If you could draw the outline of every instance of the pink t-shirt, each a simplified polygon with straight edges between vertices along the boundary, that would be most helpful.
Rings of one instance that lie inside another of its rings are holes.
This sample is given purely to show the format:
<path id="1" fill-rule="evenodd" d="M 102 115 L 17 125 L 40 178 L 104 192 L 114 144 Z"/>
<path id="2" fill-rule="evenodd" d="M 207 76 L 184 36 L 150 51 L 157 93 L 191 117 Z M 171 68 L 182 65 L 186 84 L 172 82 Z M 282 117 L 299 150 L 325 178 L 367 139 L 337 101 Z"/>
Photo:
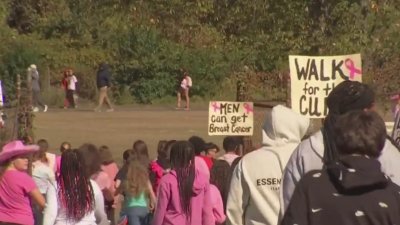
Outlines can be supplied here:
<path id="1" fill-rule="evenodd" d="M 111 190 L 111 186 L 112 182 L 110 178 L 109 177 L 106 172 L 102 171 L 101 171 L 97 173 L 93 175 L 92 175 L 91 179 L 94 180 L 102 191 L 107 188 Z"/>
<path id="2" fill-rule="evenodd" d="M 21 224 L 30 225 L 34 225 L 34 219 L 30 203 L 30 198 L 29 193 L 37 187 L 34 181 L 27 173 L 16 170 L 7 170 L 4 174 L 0 182 L 0 221 Z"/>
<path id="3" fill-rule="evenodd" d="M 108 177 L 111 181 L 111 190 L 113 194 L 115 191 L 115 183 L 114 179 L 119 170 L 117 164 L 114 162 L 107 165 L 102 165 L 101 167 L 102 171 L 104 171 L 108 176 Z"/>
<path id="4" fill-rule="evenodd" d="M 231 164 L 232 166 L 232 162 L 238 157 L 239 157 L 238 155 L 229 153 L 227 153 L 225 154 L 218 159 L 223 160 L 224 160 L 228 162 L 230 166 Z"/>

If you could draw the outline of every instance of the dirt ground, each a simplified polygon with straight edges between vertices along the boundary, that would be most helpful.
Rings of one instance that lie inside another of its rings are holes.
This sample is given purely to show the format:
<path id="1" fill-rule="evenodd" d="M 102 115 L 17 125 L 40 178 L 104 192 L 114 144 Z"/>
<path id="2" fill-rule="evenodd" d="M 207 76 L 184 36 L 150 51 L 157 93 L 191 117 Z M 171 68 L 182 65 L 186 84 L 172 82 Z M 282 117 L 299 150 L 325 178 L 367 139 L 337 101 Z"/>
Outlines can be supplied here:
<path id="1" fill-rule="evenodd" d="M 207 106 L 200 106 L 190 111 L 176 110 L 171 106 L 145 106 L 137 105 L 131 106 L 117 107 L 115 111 L 110 113 L 104 112 L 93 112 L 90 107 L 74 109 L 73 110 L 55 109 L 50 108 L 47 113 L 35 113 L 34 126 L 35 139 L 47 139 L 53 152 L 57 152 L 60 144 L 64 141 L 68 141 L 72 143 L 73 147 L 78 147 L 84 143 L 92 143 L 98 146 L 103 145 L 108 145 L 113 151 L 114 159 L 121 164 L 122 158 L 122 152 L 131 147 L 135 140 L 141 139 L 147 143 L 151 157 L 156 157 L 156 149 L 159 140 L 165 140 L 174 139 L 178 140 L 187 139 L 194 134 L 204 138 L 208 142 L 213 142 L 222 148 L 222 144 L 223 136 L 207 136 L 208 115 Z M 254 137 L 260 141 L 261 135 L 260 131 L 256 130 Z M 264 116 L 257 116 L 262 110 L 256 112 L 256 117 L 260 118 Z"/>
<path id="2" fill-rule="evenodd" d="M 122 152 L 127 149 L 132 147 L 134 141 L 141 139 L 147 143 L 151 158 L 156 157 L 156 153 L 157 145 L 159 140 L 168 140 L 172 139 L 179 140 L 187 139 L 194 135 L 200 136 L 208 142 L 215 142 L 222 150 L 222 144 L 223 136 L 208 136 L 207 132 L 208 120 L 208 112 L 207 105 L 197 105 L 191 111 L 175 110 L 174 106 L 135 105 L 117 107 L 115 111 L 110 113 L 102 112 L 93 112 L 93 106 L 90 105 L 76 109 L 68 110 L 50 108 L 48 112 L 44 113 L 36 113 L 34 121 L 35 133 L 36 140 L 43 138 L 48 140 L 52 151 L 57 153 L 60 144 L 64 141 L 68 141 L 72 143 L 73 147 L 78 147 L 84 143 L 92 143 L 98 146 L 103 145 L 109 146 L 113 153 L 115 159 L 118 163 L 122 163 Z M 261 144 L 261 129 L 267 109 L 265 108 L 255 107 L 254 127 L 254 133 L 252 137 L 253 145 L 258 146 Z M 321 121 L 317 120 L 312 123 L 311 131 L 315 131 L 320 127 Z M 387 122 L 390 121 L 390 114 L 383 114 Z"/>

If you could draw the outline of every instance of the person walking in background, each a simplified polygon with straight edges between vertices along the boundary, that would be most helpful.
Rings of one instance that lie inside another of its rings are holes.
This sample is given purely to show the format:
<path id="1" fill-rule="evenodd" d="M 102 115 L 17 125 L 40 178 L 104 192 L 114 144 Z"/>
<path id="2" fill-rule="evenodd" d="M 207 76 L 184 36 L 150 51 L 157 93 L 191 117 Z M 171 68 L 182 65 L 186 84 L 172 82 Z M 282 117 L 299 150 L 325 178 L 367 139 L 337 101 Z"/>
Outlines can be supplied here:
<path id="1" fill-rule="evenodd" d="M 53 185 L 49 187 L 46 198 L 47 202 L 44 212 L 44 220 L 43 225 L 90 225 L 94 224 L 107 225 L 109 224 L 104 208 L 104 201 L 102 192 L 95 181 L 91 180 L 85 172 L 85 164 L 84 159 L 79 150 L 76 149 L 72 150 L 67 150 L 62 154 L 60 174 L 57 179 L 56 185 Z"/>
<path id="2" fill-rule="evenodd" d="M 76 84 L 78 81 L 76 77 L 73 73 L 73 71 L 72 69 L 68 69 L 67 72 L 67 83 L 68 81 L 67 90 L 67 98 L 69 103 L 69 107 L 74 108 L 76 108 L 75 95 L 76 88 Z"/>
<path id="3" fill-rule="evenodd" d="M 171 170 L 172 171 L 162 177 L 158 190 L 156 209 L 154 215 L 153 225 L 215 225 L 215 220 L 213 215 L 211 202 L 209 178 L 203 174 L 196 174 L 195 169 L 195 155 L 193 147 L 188 141 L 177 141 L 172 147 L 170 155 Z"/>
<path id="4" fill-rule="evenodd" d="M 285 166 L 295 148 L 296 148 L 305 134 L 309 126 L 309 119 L 301 115 L 282 105 L 277 105 L 272 110 L 267 112 L 265 122 L 262 129 L 263 147 L 244 155 L 234 170 L 231 180 L 227 204 L 227 225 L 240 225 L 244 224 L 259 225 L 274 225 L 278 223 L 278 219 L 280 208 L 279 202 L 281 177 Z"/>
<path id="5" fill-rule="evenodd" d="M 35 64 L 32 64 L 28 69 L 29 74 L 30 72 L 31 80 L 32 91 L 33 107 L 34 107 L 33 110 L 34 112 L 38 112 L 39 110 L 38 106 L 44 107 L 43 108 L 43 112 L 45 112 L 48 110 L 48 106 L 42 102 L 41 95 L 40 80 L 39 73 Z"/>
<path id="6" fill-rule="evenodd" d="M 184 96 L 186 103 L 185 110 L 190 110 L 190 103 L 189 90 L 192 86 L 192 80 L 188 72 L 182 69 L 183 73 L 183 76 L 181 80 L 180 81 L 180 86 L 178 87 L 177 94 L 177 109 L 181 109 L 181 102 L 182 96 Z"/>
<path id="7" fill-rule="evenodd" d="M 34 225 L 34 217 L 32 211 L 31 204 L 32 200 L 41 209 L 45 207 L 45 198 L 43 197 L 33 179 L 27 174 L 29 154 L 39 151 L 39 146 L 35 145 L 25 145 L 20 141 L 16 140 L 4 145 L 0 154 L 0 224 L 15 224 Z"/>
<path id="8" fill-rule="evenodd" d="M 339 117 L 333 126 L 336 135 L 332 137 L 337 149 L 339 156 L 336 160 L 327 163 L 325 169 L 308 172 L 298 183 L 282 221 L 282 225 L 304 224 L 311 225 L 337 225 L 352 225 L 356 224 L 371 225 L 387 225 L 400 224 L 400 187 L 392 182 L 381 170 L 381 164 L 377 159 L 385 145 L 386 139 L 386 129 L 384 121 L 377 113 L 370 111 L 356 110 L 347 113 Z"/>
<path id="9" fill-rule="evenodd" d="M 107 112 L 111 112 L 114 111 L 113 107 L 110 100 L 108 96 L 108 89 L 110 88 L 111 82 L 111 74 L 109 70 L 109 65 L 105 63 L 101 63 L 97 72 L 97 87 L 99 91 L 99 100 L 98 105 L 95 109 L 96 112 L 100 112 L 104 101 L 106 103 L 108 107 Z"/>

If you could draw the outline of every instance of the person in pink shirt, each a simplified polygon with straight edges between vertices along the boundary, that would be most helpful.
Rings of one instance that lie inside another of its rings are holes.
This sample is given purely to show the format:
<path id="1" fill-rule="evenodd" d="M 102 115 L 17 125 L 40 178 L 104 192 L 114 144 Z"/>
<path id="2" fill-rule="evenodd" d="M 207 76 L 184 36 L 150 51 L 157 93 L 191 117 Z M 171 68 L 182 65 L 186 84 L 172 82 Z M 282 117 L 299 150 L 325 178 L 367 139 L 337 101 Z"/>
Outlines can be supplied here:
<path id="1" fill-rule="evenodd" d="M 222 204 L 223 208 L 222 212 L 224 212 L 226 208 L 226 206 L 227 198 L 230 186 L 230 180 L 231 166 L 224 160 L 216 160 L 213 165 L 212 170 L 211 168 L 210 185 L 216 187 L 219 192 L 223 205 Z"/>
<path id="2" fill-rule="evenodd" d="M 201 173 L 197 174 L 195 170 L 195 156 L 193 147 L 188 141 L 177 141 L 172 147 L 170 155 L 171 172 L 162 177 L 158 190 L 158 199 L 152 225 L 215 225 L 215 221 L 212 210 L 210 191 L 209 179 Z"/>
<path id="3" fill-rule="evenodd" d="M 113 201 L 106 202 L 106 206 L 105 204 L 107 214 L 113 225 L 114 212 L 119 199 L 118 196 L 115 196 L 115 183 L 114 179 L 119 170 L 117 165 L 113 159 L 112 153 L 108 147 L 104 145 L 99 147 L 100 160 L 102 164 L 101 166 L 101 170 L 105 172 L 108 176 L 111 182 L 111 186 L 110 190 L 113 197 Z"/>
<path id="4" fill-rule="evenodd" d="M 240 150 L 242 143 L 241 138 L 237 136 L 228 136 L 224 138 L 223 143 L 223 147 L 225 151 L 225 154 L 219 158 L 219 159 L 227 161 L 229 164 L 230 166 L 234 160 L 238 157 L 239 157 L 240 151 Z"/>
<path id="5" fill-rule="evenodd" d="M 210 171 L 208 166 L 207 165 L 206 161 L 202 158 L 202 153 L 204 153 L 205 147 L 205 142 L 201 137 L 197 136 L 193 136 L 188 139 L 188 140 L 192 145 L 194 149 L 195 155 L 195 166 L 196 174 L 199 173 L 203 174 L 204 175 L 209 179 L 210 175 Z"/>
<path id="6" fill-rule="evenodd" d="M 39 150 L 39 146 L 35 145 L 25 145 L 20 141 L 12 141 L 5 145 L 0 153 L 0 224 L 15 224 L 34 225 L 34 218 L 31 206 L 31 200 L 33 200 L 39 207 L 43 209 L 45 205 L 45 200 L 36 185 L 33 179 L 26 172 L 28 168 L 28 154 L 35 152 Z"/>

